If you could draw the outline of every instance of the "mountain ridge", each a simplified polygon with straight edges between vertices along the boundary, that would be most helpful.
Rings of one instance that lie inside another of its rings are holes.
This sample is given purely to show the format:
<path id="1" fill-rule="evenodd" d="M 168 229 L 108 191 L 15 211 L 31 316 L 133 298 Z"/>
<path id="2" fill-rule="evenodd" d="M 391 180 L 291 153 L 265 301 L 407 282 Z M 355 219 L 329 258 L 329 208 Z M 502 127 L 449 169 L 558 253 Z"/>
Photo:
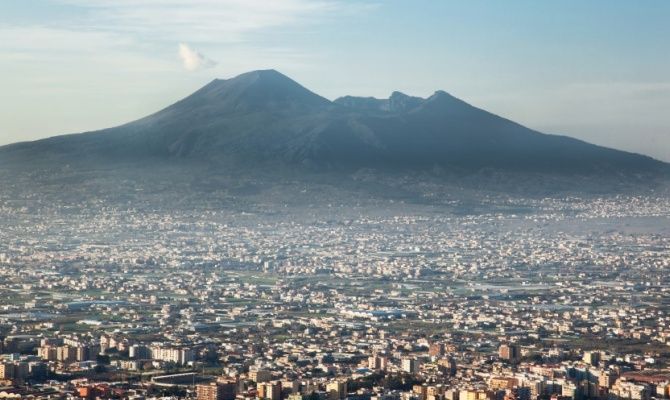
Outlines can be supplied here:
<path id="1" fill-rule="evenodd" d="M 309 90 L 290 78 L 274 70 L 260 70 L 245 73 L 231 79 L 215 79 L 190 95 L 149 116 L 112 128 L 9 145 L 0 147 L 0 164 L 18 166 L 31 162 L 81 164 L 107 162 L 139 162 L 189 160 L 240 169 L 279 165 L 302 169 L 352 172 L 364 168 L 395 171 L 416 171 L 445 170 L 456 172 L 469 172 L 487 169 L 554 174 L 608 175 L 613 176 L 633 175 L 668 176 L 669 165 L 649 157 L 602 147 L 564 136 L 544 134 L 469 104 L 441 90 L 426 98 L 414 97 L 395 91 L 386 99 L 346 96 L 331 101 Z"/>

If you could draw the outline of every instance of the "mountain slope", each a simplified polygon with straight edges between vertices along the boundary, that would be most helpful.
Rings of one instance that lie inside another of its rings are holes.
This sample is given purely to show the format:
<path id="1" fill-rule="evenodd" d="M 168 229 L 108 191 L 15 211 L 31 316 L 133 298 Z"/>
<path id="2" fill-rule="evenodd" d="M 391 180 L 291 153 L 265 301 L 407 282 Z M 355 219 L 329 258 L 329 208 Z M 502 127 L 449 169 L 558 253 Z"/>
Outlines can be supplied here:
<path id="1" fill-rule="evenodd" d="M 470 172 L 485 169 L 557 174 L 605 175 L 668 174 L 668 165 L 644 156 L 600 147 L 567 137 L 543 134 L 472 106 L 442 91 L 424 99 L 395 92 L 386 100 L 346 96 L 332 102 L 308 90 L 289 78 L 273 70 L 249 72 L 228 80 L 215 80 L 184 99 L 148 117 L 117 127 L 89 133 L 61 136 L 33 142 L 16 144 L 0 148 L 0 163 L 10 166 L 34 164 L 65 163 L 85 166 L 98 163 L 140 162 L 145 163 L 184 160 L 241 169 L 285 167 L 335 171 L 354 171 L 365 168 L 387 171 L 428 171 L 437 169 L 455 172 Z"/>

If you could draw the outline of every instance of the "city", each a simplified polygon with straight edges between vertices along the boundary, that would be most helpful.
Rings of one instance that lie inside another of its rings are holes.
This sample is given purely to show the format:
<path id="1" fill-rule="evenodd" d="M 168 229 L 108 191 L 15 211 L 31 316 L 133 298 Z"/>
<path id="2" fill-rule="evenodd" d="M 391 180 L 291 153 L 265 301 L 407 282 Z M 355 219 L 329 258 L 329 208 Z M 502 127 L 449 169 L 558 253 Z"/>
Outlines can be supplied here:
<path id="1" fill-rule="evenodd" d="M 670 318 L 667 307 L 670 297 L 670 238 L 667 233 L 670 207 L 667 198 L 616 196 L 593 199 L 491 198 L 489 212 L 443 214 L 431 206 L 404 206 L 396 212 L 353 209 L 343 212 L 337 205 L 307 213 L 292 208 L 276 219 L 250 212 L 226 212 L 197 209 L 164 212 L 101 206 L 76 210 L 54 202 L 27 210 L 8 197 L 2 201 L 3 225 L 0 251 L 2 355 L 0 374 L 3 396 L 43 398 L 80 397 L 124 398 L 193 397 L 200 399 L 408 399 L 422 400 L 581 399 L 592 398 L 633 399 L 668 398 L 670 386 Z"/>
<path id="2" fill-rule="evenodd" d="M 670 0 L 75 0 L 0 0 L 0 400 L 670 400 Z"/>

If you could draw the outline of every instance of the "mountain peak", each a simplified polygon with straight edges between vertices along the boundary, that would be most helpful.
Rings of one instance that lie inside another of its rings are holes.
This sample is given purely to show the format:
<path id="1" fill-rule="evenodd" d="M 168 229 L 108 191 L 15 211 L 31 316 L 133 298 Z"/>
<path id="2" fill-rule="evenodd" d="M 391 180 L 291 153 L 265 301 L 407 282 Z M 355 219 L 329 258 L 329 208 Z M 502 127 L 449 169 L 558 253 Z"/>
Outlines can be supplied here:
<path id="1" fill-rule="evenodd" d="M 247 82 L 257 79 L 264 79 L 269 80 L 269 79 L 293 81 L 292 79 L 278 71 L 274 69 L 262 69 L 260 70 L 254 70 L 242 73 L 235 76 L 231 78 L 216 78 L 210 83 L 219 82 L 219 83 L 223 82 L 235 80 L 247 80 Z"/>
<path id="2" fill-rule="evenodd" d="M 243 73 L 229 79 L 218 79 L 215 81 L 226 82 L 243 82 L 247 84 L 251 84 L 256 83 L 268 85 L 300 85 L 287 76 L 273 69 L 266 69 L 264 70 L 255 70 Z"/>
<path id="3" fill-rule="evenodd" d="M 247 76 L 247 75 L 267 78 L 280 79 L 292 80 L 287 76 L 274 69 L 262 69 L 260 70 L 254 70 L 238 75 L 238 77 Z"/>
<path id="4" fill-rule="evenodd" d="M 273 69 L 250 71 L 229 79 L 216 79 L 186 98 L 170 107 L 187 111 L 194 108 L 222 115 L 244 112 L 260 112 L 274 110 L 288 110 L 305 109 L 328 106 L 330 101 L 310 91 L 290 78 Z"/>
<path id="5" fill-rule="evenodd" d="M 392 112 L 403 112 L 411 110 L 421 105 L 425 100 L 419 97 L 413 97 L 398 91 L 394 91 L 391 95 L 388 100 L 388 110 Z"/>
<path id="6" fill-rule="evenodd" d="M 443 90 L 437 90 L 426 100 L 437 99 L 448 99 L 457 100 L 461 101 L 461 100 Z"/>
<path id="7" fill-rule="evenodd" d="M 462 112 L 472 109 L 473 107 L 464 101 L 454 96 L 443 90 L 437 90 L 421 104 L 421 109 L 426 110 L 432 110 L 443 114 L 446 110 Z"/>
<path id="8" fill-rule="evenodd" d="M 394 98 L 403 98 L 410 97 L 410 96 L 402 92 L 398 91 L 393 91 L 390 96 L 389 99 Z"/>

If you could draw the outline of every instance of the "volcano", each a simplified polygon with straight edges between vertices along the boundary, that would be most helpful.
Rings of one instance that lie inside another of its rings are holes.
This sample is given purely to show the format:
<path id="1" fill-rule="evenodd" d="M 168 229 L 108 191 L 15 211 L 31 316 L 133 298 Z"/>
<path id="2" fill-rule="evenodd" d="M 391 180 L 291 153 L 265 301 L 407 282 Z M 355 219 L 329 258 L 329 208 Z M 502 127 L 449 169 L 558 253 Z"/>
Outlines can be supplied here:
<path id="1" fill-rule="evenodd" d="M 667 164 L 645 156 L 602 147 L 564 136 L 544 134 L 473 106 L 441 90 L 426 98 L 415 97 L 394 91 L 388 99 L 346 96 L 331 101 L 312 92 L 274 69 L 247 72 L 231 79 L 216 79 L 189 96 L 147 117 L 114 128 L 9 145 L 0 148 L 0 165 L 24 168 L 66 164 L 78 168 L 91 168 L 101 164 L 110 167 L 127 163 L 177 163 L 185 161 L 207 165 L 209 170 L 249 171 L 256 169 L 289 168 L 293 170 L 325 171 L 350 173 L 362 169 L 397 172 L 442 170 L 457 173 L 469 173 L 485 170 L 540 173 L 553 175 L 610 176 L 667 176 L 669 169 Z"/>

